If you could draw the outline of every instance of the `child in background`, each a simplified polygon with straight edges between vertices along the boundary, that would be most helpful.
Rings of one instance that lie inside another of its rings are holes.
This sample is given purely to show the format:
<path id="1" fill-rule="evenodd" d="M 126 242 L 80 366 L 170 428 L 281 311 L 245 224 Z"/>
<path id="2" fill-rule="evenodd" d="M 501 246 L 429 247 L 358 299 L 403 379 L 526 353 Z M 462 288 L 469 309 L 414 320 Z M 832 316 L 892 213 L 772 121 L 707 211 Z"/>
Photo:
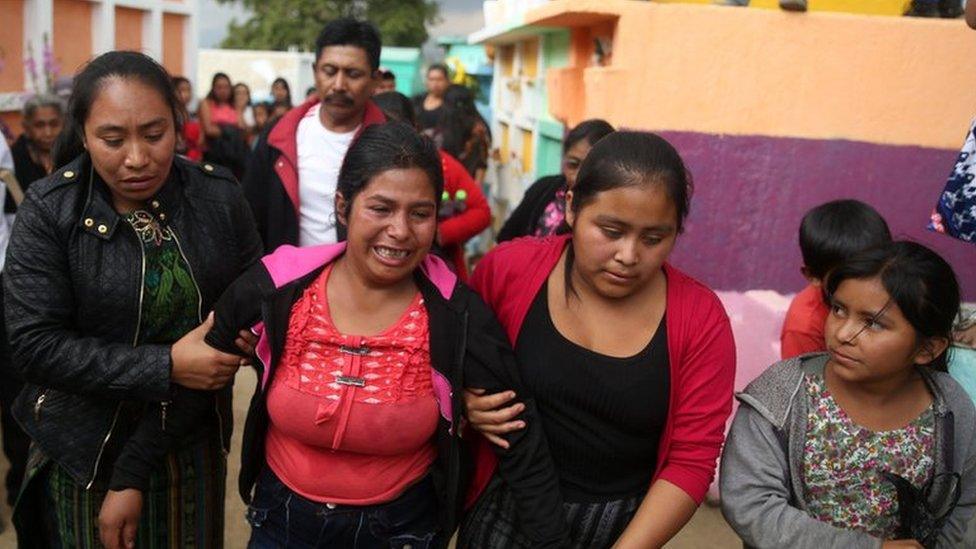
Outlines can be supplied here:
<path id="1" fill-rule="evenodd" d="M 824 324 L 829 310 L 823 299 L 822 282 L 829 271 L 855 253 L 876 245 L 891 241 L 891 235 L 887 224 L 880 214 L 870 206 L 860 201 L 847 199 L 828 202 L 814 208 L 803 217 L 799 232 L 799 242 L 804 264 L 801 271 L 810 284 L 795 296 L 786 314 L 781 335 L 781 355 L 784 360 L 806 353 L 825 351 Z"/>
<path id="2" fill-rule="evenodd" d="M 201 161 L 203 157 L 203 138 L 200 123 L 190 110 L 193 99 L 192 84 L 187 78 L 180 76 L 173 76 L 172 81 L 181 110 L 180 114 L 183 120 L 182 131 L 178 136 L 177 147 L 177 153 L 197 162 Z"/>
<path id="3" fill-rule="evenodd" d="M 265 102 L 259 102 L 253 105 L 254 129 L 255 138 L 252 143 L 252 148 L 257 144 L 257 138 L 265 129 L 271 119 L 271 112 L 272 108 L 270 104 Z"/>
<path id="4" fill-rule="evenodd" d="M 748 547 L 825 548 L 960 547 L 976 501 L 976 411 L 963 389 L 945 372 L 947 348 L 959 305 L 959 286 L 951 267 L 933 251 L 913 242 L 891 242 L 857 254 L 829 273 L 825 286 L 831 305 L 825 328 L 828 353 L 808 355 L 776 363 L 737 396 L 742 404 L 733 422 L 722 459 L 721 483 L 723 515 Z"/>

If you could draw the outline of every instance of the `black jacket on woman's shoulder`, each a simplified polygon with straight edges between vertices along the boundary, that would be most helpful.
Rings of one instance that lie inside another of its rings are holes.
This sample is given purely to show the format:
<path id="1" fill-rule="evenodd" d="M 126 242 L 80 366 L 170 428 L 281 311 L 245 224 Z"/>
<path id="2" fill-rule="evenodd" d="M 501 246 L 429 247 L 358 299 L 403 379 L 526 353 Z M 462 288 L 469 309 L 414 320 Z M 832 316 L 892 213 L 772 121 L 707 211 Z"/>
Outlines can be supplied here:
<path id="1" fill-rule="evenodd" d="M 539 220 L 548 204 L 553 201 L 558 190 L 566 185 L 566 178 L 560 174 L 540 178 L 526 191 L 522 200 L 516 208 L 510 215 L 497 235 L 495 240 L 499 243 L 521 237 L 533 235 Z"/>
<path id="2" fill-rule="evenodd" d="M 136 345 L 145 265 L 142 246 L 135 231 L 113 208 L 111 194 L 92 167 L 91 159 L 85 154 L 30 187 L 20 208 L 8 247 L 4 274 L 5 316 L 15 372 L 28 383 L 14 404 L 14 416 L 43 453 L 66 470 L 79 485 L 87 487 L 105 477 L 112 489 L 143 488 L 151 472 L 192 431 L 218 424 L 224 448 L 228 448 L 232 421 L 229 388 L 219 392 L 190 391 L 171 384 L 171 344 Z M 173 162 L 168 179 L 145 206 L 173 231 L 200 294 L 199 313 L 204 318 L 217 298 L 260 255 L 262 247 L 248 204 L 229 171 L 209 164 L 198 165 L 178 157 Z M 163 426 L 160 403 L 168 400 L 171 419 Z M 118 448 L 114 463 L 105 463 L 106 445 Z M 128 422 L 133 424 L 126 440 L 117 428 Z M 138 420 L 127 413 L 135 408 L 144 411 Z"/>

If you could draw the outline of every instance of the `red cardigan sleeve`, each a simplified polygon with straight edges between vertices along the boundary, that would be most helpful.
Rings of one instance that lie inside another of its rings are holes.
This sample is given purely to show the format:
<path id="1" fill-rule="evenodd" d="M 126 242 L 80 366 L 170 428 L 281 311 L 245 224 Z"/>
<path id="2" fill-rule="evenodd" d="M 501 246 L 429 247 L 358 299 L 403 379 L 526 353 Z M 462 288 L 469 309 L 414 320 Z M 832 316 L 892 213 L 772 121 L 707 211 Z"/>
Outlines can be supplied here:
<path id="1" fill-rule="evenodd" d="M 823 336 L 820 336 L 798 330 L 784 330 L 781 336 L 781 358 L 784 360 L 808 353 L 815 352 L 820 352 L 825 350 L 825 342 Z"/>
<path id="2" fill-rule="evenodd" d="M 666 480 L 682 489 L 698 504 L 702 502 L 714 477 L 717 460 L 724 440 L 726 422 L 732 408 L 735 367 L 735 346 L 730 322 L 720 301 L 710 290 L 688 279 L 691 291 L 682 307 L 684 319 L 676 323 L 675 345 L 669 344 L 670 360 L 675 361 L 672 365 L 672 408 L 667 450 L 661 455 L 656 478 Z M 669 322 L 669 340 L 672 326 Z"/>
<path id="3" fill-rule="evenodd" d="M 445 189 L 453 196 L 459 190 L 463 190 L 467 193 L 466 208 L 464 212 L 441 221 L 438 226 L 441 244 L 447 246 L 462 244 L 482 231 L 489 226 L 491 218 L 491 212 L 487 201 L 480 187 L 471 177 L 463 166 L 447 153 L 441 152 Z"/>

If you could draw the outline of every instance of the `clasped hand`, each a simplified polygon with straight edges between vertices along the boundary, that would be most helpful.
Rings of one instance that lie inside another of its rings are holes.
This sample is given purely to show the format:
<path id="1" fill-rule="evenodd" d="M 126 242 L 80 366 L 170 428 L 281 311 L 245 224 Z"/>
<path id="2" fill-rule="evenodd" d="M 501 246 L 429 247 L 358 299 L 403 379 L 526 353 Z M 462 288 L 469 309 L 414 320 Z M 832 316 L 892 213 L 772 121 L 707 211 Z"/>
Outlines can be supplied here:
<path id="1" fill-rule="evenodd" d="M 217 390 L 227 385 L 240 367 L 250 365 L 258 337 L 248 330 L 241 330 L 234 343 L 246 358 L 236 354 L 231 354 L 220 351 L 207 344 L 204 338 L 213 326 L 213 313 L 211 313 L 203 323 L 174 343 L 171 349 L 172 369 L 171 378 L 173 382 L 190 389 L 203 390 Z"/>

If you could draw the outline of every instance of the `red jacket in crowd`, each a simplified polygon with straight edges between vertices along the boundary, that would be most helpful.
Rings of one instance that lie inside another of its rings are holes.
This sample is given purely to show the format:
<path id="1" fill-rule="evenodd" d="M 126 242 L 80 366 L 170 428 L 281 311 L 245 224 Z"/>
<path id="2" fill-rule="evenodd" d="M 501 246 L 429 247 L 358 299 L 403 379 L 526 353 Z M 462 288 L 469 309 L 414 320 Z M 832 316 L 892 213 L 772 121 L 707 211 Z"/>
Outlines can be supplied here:
<path id="1" fill-rule="evenodd" d="M 480 187 L 460 162 L 441 149 L 440 153 L 442 164 L 445 189 L 453 198 L 458 190 L 464 190 L 467 194 L 464 211 L 442 220 L 438 224 L 439 241 L 447 257 L 462 280 L 468 278 L 463 249 L 464 243 L 484 230 L 490 224 L 491 216 L 489 205 Z"/>

